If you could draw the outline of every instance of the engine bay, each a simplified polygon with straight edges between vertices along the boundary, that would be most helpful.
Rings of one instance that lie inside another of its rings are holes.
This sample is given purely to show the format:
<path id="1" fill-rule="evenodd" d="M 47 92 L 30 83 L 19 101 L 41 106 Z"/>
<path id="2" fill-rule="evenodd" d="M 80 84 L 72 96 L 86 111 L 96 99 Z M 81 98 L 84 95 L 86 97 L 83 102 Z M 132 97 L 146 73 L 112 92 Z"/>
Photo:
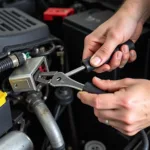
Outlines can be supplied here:
<path id="1" fill-rule="evenodd" d="M 0 0 L 0 123 L 0 150 L 63 150 L 132 150 L 141 150 L 142 145 L 141 138 L 139 134 L 132 137 L 124 135 L 115 129 L 99 122 L 94 115 L 92 108 L 81 103 L 77 97 L 77 90 L 69 87 L 53 87 L 49 85 L 50 77 L 57 72 L 62 72 L 66 73 L 80 66 L 81 65 L 84 42 L 84 38 L 101 24 L 111 17 L 123 1 L 117 0 L 115 2 L 98 0 L 81 0 L 77 1 L 71 0 L 18 0 Z M 127 66 L 121 70 L 117 70 L 100 74 L 94 72 L 88 73 L 83 71 L 75 75 L 71 78 L 79 82 L 84 83 L 91 80 L 93 76 L 97 76 L 103 79 L 120 79 L 126 77 L 150 79 L 150 73 L 147 71 L 150 67 L 149 39 L 150 25 L 148 20 L 144 26 L 142 34 L 135 46 L 138 56 L 137 61 Z M 146 132 L 149 138 L 150 131 L 147 127 Z"/>

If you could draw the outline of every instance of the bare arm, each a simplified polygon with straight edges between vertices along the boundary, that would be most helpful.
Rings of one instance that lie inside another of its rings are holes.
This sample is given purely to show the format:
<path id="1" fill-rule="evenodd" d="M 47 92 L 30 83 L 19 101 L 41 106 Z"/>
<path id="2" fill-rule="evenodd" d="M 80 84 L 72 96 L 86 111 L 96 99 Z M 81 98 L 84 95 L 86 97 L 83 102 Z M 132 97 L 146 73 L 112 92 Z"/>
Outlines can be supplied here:
<path id="1" fill-rule="evenodd" d="M 142 21 L 142 23 L 144 23 L 150 15 L 150 0 L 125 0 L 123 4 L 120 8 L 117 13 L 120 12 L 118 13 L 122 13 L 124 12 L 129 14 L 138 21 Z"/>

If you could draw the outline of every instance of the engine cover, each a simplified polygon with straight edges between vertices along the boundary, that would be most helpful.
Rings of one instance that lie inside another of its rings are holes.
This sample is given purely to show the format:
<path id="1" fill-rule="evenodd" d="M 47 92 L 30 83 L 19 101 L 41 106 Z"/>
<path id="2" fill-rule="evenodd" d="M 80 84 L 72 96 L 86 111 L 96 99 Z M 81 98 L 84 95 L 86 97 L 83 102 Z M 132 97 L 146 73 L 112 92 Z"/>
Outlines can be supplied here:
<path id="1" fill-rule="evenodd" d="M 0 58 L 1 58 L 9 52 L 14 51 L 25 49 L 30 47 L 30 48 L 36 45 L 44 43 L 48 40 L 49 36 L 49 30 L 47 25 L 34 18 L 19 10 L 15 8 L 1 8 L 0 11 Z"/>

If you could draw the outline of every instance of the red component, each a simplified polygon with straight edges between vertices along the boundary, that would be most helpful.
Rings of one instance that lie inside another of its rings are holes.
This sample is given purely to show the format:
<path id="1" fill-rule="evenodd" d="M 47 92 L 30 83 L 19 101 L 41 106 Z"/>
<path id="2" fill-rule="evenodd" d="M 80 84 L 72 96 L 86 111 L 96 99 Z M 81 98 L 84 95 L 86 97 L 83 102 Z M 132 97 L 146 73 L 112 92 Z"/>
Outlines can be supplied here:
<path id="1" fill-rule="evenodd" d="M 67 16 L 73 14 L 75 13 L 73 12 L 75 12 L 73 8 L 49 8 L 44 12 L 44 16 L 43 16 L 45 21 L 51 21 L 55 18 L 53 17 L 62 17 L 63 19 Z"/>
<path id="2" fill-rule="evenodd" d="M 40 72 L 46 72 L 46 68 L 42 66 L 40 66 L 39 69 Z"/>

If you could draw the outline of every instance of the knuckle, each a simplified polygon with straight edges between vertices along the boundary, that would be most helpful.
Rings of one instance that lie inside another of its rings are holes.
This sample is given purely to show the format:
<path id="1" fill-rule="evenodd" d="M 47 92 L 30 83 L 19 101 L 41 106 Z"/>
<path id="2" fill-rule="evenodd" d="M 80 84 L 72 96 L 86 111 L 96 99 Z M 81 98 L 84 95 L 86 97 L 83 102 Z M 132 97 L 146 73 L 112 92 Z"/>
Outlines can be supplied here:
<path id="1" fill-rule="evenodd" d="M 110 37 L 117 41 L 120 41 L 120 37 L 119 33 L 118 35 L 116 31 L 112 30 L 112 32 L 111 30 L 109 34 L 110 36 Z"/>
<path id="2" fill-rule="evenodd" d="M 135 120 L 133 115 L 130 114 L 129 116 L 129 114 L 124 117 L 123 122 L 127 125 L 133 125 L 134 121 Z"/>
<path id="3" fill-rule="evenodd" d="M 123 83 L 126 85 L 132 82 L 132 79 L 130 78 L 125 78 L 124 80 L 123 78 Z"/>
<path id="4" fill-rule="evenodd" d="M 107 47 L 106 46 L 100 49 L 102 50 L 99 51 L 102 55 L 107 56 L 111 55 L 110 54 L 110 52 L 109 52 Z"/>
<path id="5" fill-rule="evenodd" d="M 128 110 L 132 109 L 132 107 L 130 103 L 131 100 L 127 97 L 123 99 L 122 98 L 121 105 L 122 107 Z"/>
<path id="6" fill-rule="evenodd" d="M 89 35 L 87 35 L 84 40 L 84 43 L 86 43 L 90 41 L 91 40 L 91 36 Z"/>
<path id="7" fill-rule="evenodd" d="M 133 130 L 131 126 L 127 125 L 122 129 L 126 132 L 124 133 L 130 134 Z"/>

